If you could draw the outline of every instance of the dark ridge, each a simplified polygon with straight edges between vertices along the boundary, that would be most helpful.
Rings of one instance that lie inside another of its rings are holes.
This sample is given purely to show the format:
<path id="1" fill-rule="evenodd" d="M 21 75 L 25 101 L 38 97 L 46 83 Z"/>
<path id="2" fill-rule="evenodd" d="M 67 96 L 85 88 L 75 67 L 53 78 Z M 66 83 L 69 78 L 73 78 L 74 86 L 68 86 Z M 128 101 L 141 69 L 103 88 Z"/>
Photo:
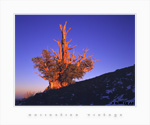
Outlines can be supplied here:
<path id="1" fill-rule="evenodd" d="M 81 105 L 85 106 L 90 105 L 135 105 L 135 65 L 128 67 L 116 70 L 116 71 L 104 74 L 100 76 L 98 76 L 94 78 L 78 82 L 69 86 L 61 88 L 61 89 L 54 90 L 50 90 L 46 92 L 40 93 L 38 93 L 34 96 L 27 99 L 23 99 L 19 100 L 16 101 L 16 105 L 29 105 L 29 106 L 33 105 L 38 106 L 43 105 L 47 105 L 68 106 L 74 106 Z"/>

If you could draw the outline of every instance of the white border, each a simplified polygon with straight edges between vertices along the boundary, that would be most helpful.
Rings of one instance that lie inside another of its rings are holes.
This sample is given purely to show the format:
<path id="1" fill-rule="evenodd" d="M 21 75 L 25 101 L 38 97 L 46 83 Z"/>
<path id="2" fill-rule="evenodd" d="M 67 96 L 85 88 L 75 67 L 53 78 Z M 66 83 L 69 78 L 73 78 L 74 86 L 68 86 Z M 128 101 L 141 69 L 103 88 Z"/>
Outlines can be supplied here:
<path id="1" fill-rule="evenodd" d="M 0 61 L 0 124 L 12 125 L 31 124 L 45 125 L 48 124 L 65 124 L 63 125 L 78 124 L 94 125 L 103 124 L 113 124 L 117 125 L 123 124 L 146 125 L 150 124 L 149 118 L 150 116 L 150 84 L 149 86 L 150 80 L 149 76 L 150 72 L 150 55 L 149 57 L 150 49 L 149 37 L 150 31 L 149 23 L 150 21 L 150 14 L 149 10 L 150 6 L 150 0 L 86 0 L 88 1 L 82 0 L 67 0 L 63 1 L 59 0 L 36 0 L 38 1 L 30 0 L 15 0 L 9 1 L 5 0 L 1 0 L 0 7 L 0 19 L 1 23 L 0 28 L 1 33 L 0 40 L 1 40 L 0 47 L 0 59 L 3 61 Z M 136 82 L 137 86 L 136 91 L 137 98 L 136 103 L 136 107 L 109 107 L 105 106 L 89 107 L 60 107 L 56 106 L 48 107 L 27 107 L 17 108 L 13 106 L 13 86 L 14 74 L 13 70 L 14 66 L 13 62 L 14 60 L 13 56 L 14 48 L 14 20 L 13 22 L 14 13 L 19 13 L 24 14 L 28 13 L 45 14 L 62 14 L 66 13 L 71 14 L 110 14 L 114 14 L 118 13 L 123 14 L 127 13 L 130 14 L 136 13 L 136 28 L 137 26 L 136 34 L 137 38 L 136 39 L 137 44 L 136 45 L 136 78 L 137 76 Z M 41 117 L 28 117 L 28 113 L 44 114 L 55 113 L 59 114 L 64 113 L 80 114 L 80 116 L 75 118 L 65 117 Z M 104 114 L 123 114 L 123 117 L 114 118 L 114 117 L 90 117 L 85 116 L 86 113 L 97 114 L 97 113 Z"/>

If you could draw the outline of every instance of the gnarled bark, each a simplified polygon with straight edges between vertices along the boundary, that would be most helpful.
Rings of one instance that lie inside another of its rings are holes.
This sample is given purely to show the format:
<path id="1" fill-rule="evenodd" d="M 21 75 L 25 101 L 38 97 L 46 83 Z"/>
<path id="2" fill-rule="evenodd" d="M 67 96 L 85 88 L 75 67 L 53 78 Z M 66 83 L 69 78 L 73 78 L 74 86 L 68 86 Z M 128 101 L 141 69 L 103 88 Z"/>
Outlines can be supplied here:
<path id="1" fill-rule="evenodd" d="M 66 21 L 64 26 L 63 27 L 60 23 L 60 29 L 62 34 L 62 38 L 61 43 L 58 38 L 57 40 L 53 39 L 53 40 L 58 43 L 59 50 L 58 54 L 52 49 L 50 50 L 52 50 L 54 54 L 53 57 L 59 62 L 63 62 L 65 65 L 66 66 L 55 74 L 56 77 L 52 79 L 41 75 L 42 74 L 36 73 L 37 74 L 42 78 L 49 81 L 50 84 L 49 85 L 45 90 L 52 89 L 58 89 L 62 87 L 67 86 L 68 84 L 67 82 L 59 81 L 60 74 L 61 76 L 68 67 L 70 63 L 71 64 L 73 63 L 79 67 L 79 69 L 82 62 L 90 57 L 94 56 L 93 55 L 89 56 L 86 57 L 86 52 L 87 54 L 88 49 L 83 49 L 83 55 L 80 55 L 79 53 L 78 57 L 76 57 L 75 50 L 72 48 L 76 47 L 76 45 L 74 46 L 69 45 L 69 44 L 71 41 L 72 40 L 66 41 L 68 32 L 69 32 L 71 28 L 69 28 L 66 32 L 66 27 L 67 21 Z M 94 65 L 92 64 L 99 60 L 92 60 L 91 64 L 89 65 L 87 64 L 85 65 L 89 67 L 87 68 L 88 67 L 83 68 L 82 66 L 82 69 L 84 73 L 90 71 L 93 67 Z M 50 71 L 50 70 L 47 65 L 46 62 L 43 67 L 43 70 L 46 72 Z M 73 49 L 72 55 L 69 51 L 70 50 L 72 50 Z M 86 63 L 85 61 L 84 63 Z"/>

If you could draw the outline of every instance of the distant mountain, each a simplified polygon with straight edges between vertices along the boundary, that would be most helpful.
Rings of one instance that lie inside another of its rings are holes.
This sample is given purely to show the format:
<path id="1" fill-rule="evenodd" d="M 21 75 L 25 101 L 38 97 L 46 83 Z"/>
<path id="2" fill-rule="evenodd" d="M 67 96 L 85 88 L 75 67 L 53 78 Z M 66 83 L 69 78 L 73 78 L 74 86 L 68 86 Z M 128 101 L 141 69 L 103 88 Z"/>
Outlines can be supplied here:
<path id="1" fill-rule="evenodd" d="M 119 69 L 114 72 L 107 73 L 97 77 L 83 81 L 77 82 L 76 83 L 66 87 L 60 89 L 54 90 L 50 90 L 46 92 L 40 93 L 38 93 L 34 96 L 30 97 L 27 99 L 18 100 L 16 101 L 16 105 L 56 105 L 60 106 L 60 105 L 64 106 L 79 105 L 87 106 L 85 105 L 129 105 L 127 106 L 135 105 L 135 65 L 133 66 L 128 67 L 121 69 Z"/>

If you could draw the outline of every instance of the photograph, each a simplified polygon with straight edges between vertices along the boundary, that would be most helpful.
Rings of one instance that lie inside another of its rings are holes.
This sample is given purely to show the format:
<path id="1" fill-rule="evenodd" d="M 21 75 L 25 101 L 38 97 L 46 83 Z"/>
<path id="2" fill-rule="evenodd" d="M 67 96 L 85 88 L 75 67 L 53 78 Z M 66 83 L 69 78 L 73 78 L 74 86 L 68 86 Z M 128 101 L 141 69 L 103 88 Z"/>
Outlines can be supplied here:
<path id="1" fill-rule="evenodd" d="M 15 73 L 15 88 L 14 92 L 15 98 L 14 97 L 15 106 L 135 106 L 135 71 L 136 67 L 135 60 L 135 14 L 127 15 L 33 15 L 23 15 L 15 14 Z"/>

